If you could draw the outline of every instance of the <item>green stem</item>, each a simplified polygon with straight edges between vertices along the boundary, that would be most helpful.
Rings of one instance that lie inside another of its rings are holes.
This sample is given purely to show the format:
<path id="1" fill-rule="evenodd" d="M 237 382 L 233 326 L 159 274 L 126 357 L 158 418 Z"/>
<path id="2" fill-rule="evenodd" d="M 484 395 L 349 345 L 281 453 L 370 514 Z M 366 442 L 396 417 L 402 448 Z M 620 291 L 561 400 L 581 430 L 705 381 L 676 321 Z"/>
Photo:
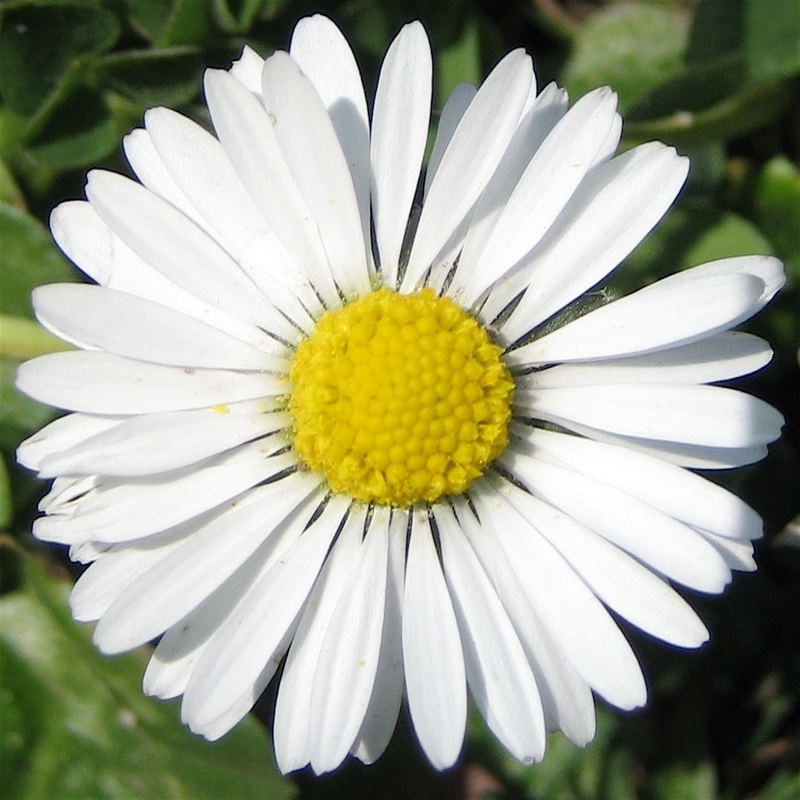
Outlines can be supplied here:
<path id="1" fill-rule="evenodd" d="M 9 203 L 22 211 L 27 211 L 25 200 L 22 192 L 8 167 L 3 160 L 0 160 L 0 201 L 4 201 Z"/>
<path id="2" fill-rule="evenodd" d="M 625 143 L 629 146 L 654 139 L 664 140 L 670 143 L 685 146 L 714 139 L 729 138 L 746 133 L 773 120 L 787 108 L 793 95 L 793 86 L 791 82 L 778 81 L 773 83 L 747 87 L 734 97 L 728 98 L 700 111 L 677 111 L 670 116 L 652 120 L 628 122 L 625 127 Z"/>

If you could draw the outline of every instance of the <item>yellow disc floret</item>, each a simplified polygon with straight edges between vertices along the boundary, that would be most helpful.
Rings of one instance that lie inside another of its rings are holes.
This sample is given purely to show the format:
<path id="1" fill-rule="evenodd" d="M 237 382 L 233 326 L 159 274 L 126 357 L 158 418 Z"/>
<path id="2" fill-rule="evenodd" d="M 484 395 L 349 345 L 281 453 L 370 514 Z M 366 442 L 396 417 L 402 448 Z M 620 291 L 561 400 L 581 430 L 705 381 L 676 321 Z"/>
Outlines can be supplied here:
<path id="1" fill-rule="evenodd" d="M 438 298 L 430 288 L 405 296 L 383 288 L 338 310 L 322 315 L 313 334 L 299 345 L 290 369 L 291 384 L 290 409 L 294 418 L 294 447 L 310 469 L 324 474 L 331 489 L 362 501 L 402 507 L 462 492 L 506 446 L 513 383 L 498 346 L 493 345 L 485 329 L 448 298 Z"/>

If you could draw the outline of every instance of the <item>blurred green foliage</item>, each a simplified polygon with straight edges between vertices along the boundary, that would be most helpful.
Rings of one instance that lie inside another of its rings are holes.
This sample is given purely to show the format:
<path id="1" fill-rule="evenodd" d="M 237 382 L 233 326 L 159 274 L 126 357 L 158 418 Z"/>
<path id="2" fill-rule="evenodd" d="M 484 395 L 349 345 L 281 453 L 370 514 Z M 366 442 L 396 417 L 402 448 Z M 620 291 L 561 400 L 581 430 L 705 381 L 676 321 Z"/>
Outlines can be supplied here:
<path id="1" fill-rule="evenodd" d="M 800 795 L 800 546 L 797 523 L 800 458 L 800 388 L 797 369 L 800 310 L 800 0 L 438 0 L 0 0 L 0 448 L 0 565 L 3 569 L 0 602 L 0 767 L 8 800 L 109 798 L 454 797 L 644 800 L 796 800 Z M 655 137 L 692 156 L 692 174 L 675 208 L 612 280 L 612 290 L 629 290 L 682 267 L 729 255 L 773 252 L 785 262 L 790 282 L 774 304 L 748 327 L 769 339 L 777 354 L 772 366 L 746 381 L 746 388 L 776 405 L 788 417 L 785 436 L 765 462 L 729 475 L 713 475 L 743 495 L 765 517 L 767 536 L 759 550 L 760 574 L 739 577 L 724 599 L 692 598 L 712 631 L 712 643 L 698 654 L 674 652 L 633 634 L 652 686 L 649 708 L 630 716 L 599 708 L 597 740 L 583 751 L 554 734 L 544 764 L 525 768 L 508 758 L 475 715 L 461 767 L 441 777 L 427 771 L 404 724 L 384 758 L 370 769 L 351 764 L 326 779 L 277 777 L 266 736 L 252 719 L 215 746 L 182 731 L 174 707 L 140 697 L 141 653 L 113 660 L 99 657 L 65 610 L 66 561 L 58 551 L 37 546 L 28 534 L 42 486 L 14 466 L 13 448 L 53 414 L 15 392 L 12 377 L 19 361 L 59 346 L 31 322 L 28 294 L 39 283 L 79 279 L 46 234 L 48 211 L 61 200 L 80 197 L 86 169 L 97 166 L 126 171 L 118 142 L 151 105 L 171 105 L 207 124 L 199 93 L 204 66 L 227 66 L 246 42 L 263 54 L 287 45 L 294 21 L 318 10 L 335 18 L 356 50 L 368 87 L 374 86 L 381 55 L 397 29 L 409 19 L 421 18 L 430 34 L 436 59 L 436 109 L 455 83 L 479 80 L 506 50 L 522 46 L 534 55 L 540 86 L 557 79 L 574 97 L 605 82 L 617 90 L 626 120 L 623 148 Z"/>
<path id="2" fill-rule="evenodd" d="M 140 685 L 144 659 L 139 653 L 108 661 L 93 648 L 88 631 L 73 624 L 64 602 L 70 583 L 53 574 L 47 575 L 32 559 L 25 564 L 25 591 L 6 594 L 0 601 L 3 624 L 0 652 L 6 683 L 0 702 L 3 736 L 0 740 L 0 766 L 10 782 L 8 796 L 90 800 L 110 798 L 172 798 L 248 800 L 253 797 L 288 798 L 294 795 L 292 787 L 262 766 L 269 742 L 256 720 L 249 720 L 223 741 L 211 745 L 193 737 L 186 737 L 175 704 L 153 703 L 142 695 Z"/>

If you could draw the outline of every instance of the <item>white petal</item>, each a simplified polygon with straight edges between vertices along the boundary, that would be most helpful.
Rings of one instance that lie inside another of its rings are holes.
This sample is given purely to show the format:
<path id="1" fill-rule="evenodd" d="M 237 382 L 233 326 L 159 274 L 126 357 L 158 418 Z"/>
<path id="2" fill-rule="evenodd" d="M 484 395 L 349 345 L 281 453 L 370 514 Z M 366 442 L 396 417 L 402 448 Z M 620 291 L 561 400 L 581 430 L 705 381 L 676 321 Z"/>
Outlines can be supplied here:
<path id="1" fill-rule="evenodd" d="M 230 164 L 220 143 L 210 133 L 188 118 L 170 109 L 160 107 L 149 109 L 145 114 L 145 122 L 149 139 L 164 168 L 184 197 L 190 198 L 201 225 L 235 256 L 242 247 L 242 238 L 257 235 L 256 227 L 263 223 Z"/>
<path id="2" fill-rule="evenodd" d="M 271 315 L 269 328 L 284 339 L 292 337 L 289 323 L 281 316 L 286 315 L 304 330 L 313 329 L 313 323 L 303 304 L 316 313 L 322 312 L 319 301 L 307 281 L 254 205 L 233 169 L 220 142 L 193 121 L 169 109 L 157 108 L 146 112 L 145 118 L 148 130 L 158 151 L 175 180 L 203 215 L 202 224 L 237 262 L 263 294 L 262 302 L 281 310 Z"/>
<path id="3" fill-rule="evenodd" d="M 214 595 L 179 626 L 171 628 L 160 640 L 149 661 L 143 677 L 142 690 L 146 695 L 158 697 L 163 700 L 175 698 L 182 694 L 186 687 L 197 659 L 204 648 L 211 633 L 204 629 L 202 634 L 190 639 L 199 629 L 200 620 L 207 621 L 210 603 L 218 598 Z"/>
<path id="4" fill-rule="evenodd" d="M 535 496 L 549 503 L 588 528 L 602 536 L 664 575 L 691 588 L 712 593 L 720 593 L 730 580 L 730 571 L 706 541 L 693 530 L 634 497 L 606 483 L 590 479 L 576 472 L 546 462 L 539 458 L 524 457 L 510 448 L 502 458 L 510 472 Z"/>
<path id="5" fill-rule="evenodd" d="M 444 288 L 446 280 L 451 276 L 454 266 L 456 266 L 463 248 L 463 242 L 475 219 L 475 208 L 473 207 L 461 221 L 453 232 L 450 238 L 436 256 L 430 268 L 430 273 L 425 280 L 426 285 L 432 287 L 437 294 L 441 295 L 445 293 Z M 452 280 L 446 294 L 452 297 L 456 293 L 452 291 L 453 285 Z M 457 278 L 460 273 L 456 271 L 453 276 Z"/>
<path id="6" fill-rule="evenodd" d="M 768 443 L 779 437 L 784 418 L 764 401 L 739 391 L 714 386 L 673 384 L 631 384 L 624 384 L 518 391 L 514 398 L 527 413 L 556 422 L 569 421 L 617 434 L 715 447 L 744 448 Z"/>
<path id="7" fill-rule="evenodd" d="M 424 185 L 424 197 L 427 197 L 430 186 L 459 123 L 476 94 L 477 90 L 473 84 L 467 83 L 460 83 L 451 91 L 440 113 L 434 142 L 428 162 Z"/>
<path id="8" fill-rule="evenodd" d="M 164 700 L 169 700 L 179 697 L 185 690 L 195 664 L 207 641 L 205 638 L 195 647 L 180 640 L 172 636 L 181 628 L 173 628 L 162 637 L 151 656 L 143 677 L 142 690 L 146 695 Z M 193 623 L 191 630 L 196 630 L 199 617 L 199 612 L 188 622 Z"/>
<path id="9" fill-rule="evenodd" d="M 274 341 L 255 325 L 215 307 L 177 286 L 139 257 L 103 222 L 88 202 L 70 201 L 61 204 L 51 213 L 50 223 L 52 234 L 60 247 L 85 273 L 99 284 L 158 302 L 201 320 L 261 349 L 274 346 Z"/>
<path id="10" fill-rule="evenodd" d="M 529 522 L 557 549 L 600 600 L 625 619 L 650 634 L 677 646 L 692 648 L 699 646 L 708 640 L 708 632 L 696 614 L 682 598 L 666 583 L 628 555 L 561 512 L 503 480 L 499 487 L 506 497 Z"/>
<path id="11" fill-rule="evenodd" d="M 264 691 L 274 675 L 278 664 L 271 660 L 259 676 L 247 686 L 237 700 L 222 714 L 211 722 L 190 729 L 195 733 L 201 735 L 209 742 L 215 742 L 229 732 L 245 718 L 252 709 Z M 286 639 L 279 648 L 284 652 L 289 643 Z"/>
<path id="12" fill-rule="evenodd" d="M 281 771 L 286 773 L 305 766 L 312 758 L 310 734 L 312 715 L 321 712 L 311 706 L 311 697 L 321 649 L 338 600 L 357 564 L 358 551 L 363 531 L 364 515 L 360 508 L 354 507 L 332 549 L 306 602 L 288 655 L 278 691 L 273 733 L 276 759 Z M 338 531 L 347 512 L 348 504 L 343 495 L 333 495 L 324 513 L 328 514 L 323 524 L 330 527 L 332 536 Z"/>
<path id="13" fill-rule="evenodd" d="M 237 572 L 234 580 L 227 581 L 176 625 L 171 627 L 161 638 L 149 663 L 143 679 L 144 693 L 167 699 L 178 696 L 184 692 L 199 659 L 220 628 L 225 625 L 243 598 L 247 596 L 257 579 L 268 569 L 268 564 L 251 557 Z M 291 532 L 286 530 L 281 537 L 284 541 Z"/>
<path id="14" fill-rule="evenodd" d="M 363 723 L 375 682 L 377 672 L 383 625 L 388 559 L 388 509 L 377 509 L 374 514 L 385 517 L 373 522 L 361 543 L 357 566 L 338 601 L 323 641 L 311 696 L 311 705 L 316 711 L 311 717 L 311 766 L 318 775 L 336 768 L 347 754 Z"/>
<path id="15" fill-rule="evenodd" d="M 402 286 L 407 291 L 414 287 L 481 193 L 501 159 L 516 128 L 532 82 L 531 59 L 519 49 L 506 56 L 486 79 L 461 119 L 437 170 L 423 207 Z"/>
<path id="16" fill-rule="evenodd" d="M 720 486 L 693 473 L 664 461 L 624 448 L 569 435 L 539 429 L 532 432 L 526 437 L 535 450 L 543 450 L 564 464 L 587 476 L 606 483 L 635 496 L 676 519 L 729 538 L 753 539 L 761 536 L 762 524 L 759 515 L 738 497 Z"/>
<path id="17" fill-rule="evenodd" d="M 369 120 L 362 79 L 353 53 L 347 41 L 335 23 L 323 15 L 317 14 L 300 20 L 294 28 L 289 53 L 313 84 L 329 114 L 350 170 L 358 203 L 366 250 L 370 254 L 370 193 Z"/>
<path id="18" fill-rule="evenodd" d="M 263 573 L 215 636 L 199 659 L 185 692 L 182 708 L 183 717 L 195 731 L 215 721 L 240 699 L 243 688 L 257 680 L 265 668 L 274 670 L 283 654 L 282 646 L 286 632 L 292 627 L 311 590 L 337 528 L 336 520 L 323 514 L 307 529 L 292 546 Z M 306 521 L 309 515 L 303 515 L 300 519 Z"/>
<path id="19" fill-rule="evenodd" d="M 620 141 L 623 125 L 622 118 L 619 113 L 616 113 L 606 136 L 597 153 L 593 162 L 593 167 L 605 162 L 613 156 L 616 151 Z"/>
<path id="20" fill-rule="evenodd" d="M 532 372 L 518 378 L 518 385 L 529 389 L 631 383 L 708 383 L 727 380 L 756 371 L 766 365 L 772 358 L 773 351 L 765 341 L 748 333 L 729 331 L 689 344 L 643 355 L 609 359 L 589 364 L 569 364 Z"/>
<path id="21" fill-rule="evenodd" d="M 363 230 L 351 175 L 330 117 L 313 85 L 287 53 L 279 52 L 266 60 L 262 77 L 265 106 L 287 165 L 298 188 L 313 216 L 333 276 L 338 286 L 348 297 L 366 294 L 370 289 Z"/>
<path id="22" fill-rule="evenodd" d="M 68 554 L 71 561 L 83 564 L 90 564 L 98 559 L 100 555 L 104 554 L 109 550 L 111 546 L 105 543 L 97 543 L 89 541 L 69 546 Z"/>
<path id="23" fill-rule="evenodd" d="M 104 653 L 118 653 L 134 648 L 156 637 L 181 620 L 224 582 L 258 549 L 320 482 L 320 477 L 310 473 L 297 473 L 285 479 L 251 491 L 235 506 L 198 530 L 196 534 L 127 587 L 103 616 L 95 631 L 94 640 Z"/>
<path id="24" fill-rule="evenodd" d="M 49 220 L 52 235 L 63 252 L 91 279 L 102 285 L 110 285 L 113 278 L 117 289 L 122 279 L 123 289 L 132 289 L 136 283 L 134 276 L 138 275 L 142 286 L 139 296 L 152 296 L 146 293 L 150 284 L 171 284 L 147 265 L 117 238 L 87 201 L 68 201 L 58 205 L 52 212 Z"/>
<path id="25" fill-rule="evenodd" d="M 98 620 L 119 596 L 140 576 L 156 564 L 164 559 L 190 535 L 190 531 L 183 528 L 177 528 L 162 535 L 131 545 L 114 545 L 93 563 L 77 580 L 70 595 L 70 610 L 75 620 L 82 622 Z"/>
<path id="26" fill-rule="evenodd" d="M 667 348 L 691 343 L 734 326 L 754 313 L 764 285 L 760 279 L 746 274 L 721 274 L 679 282 L 659 281 L 632 294 L 603 306 L 512 352 L 508 362 L 516 365 L 593 360 L 654 352 Z"/>
<path id="27" fill-rule="evenodd" d="M 765 444 L 742 448 L 729 448 L 671 442 L 614 434 L 570 421 L 562 421 L 562 426 L 593 440 L 621 446 L 636 452 L 652 456 L 680 466 L 696 469 L 724 469 L 746 465 L 763 459 L 769 452 Z"/>
<path id="28" fill-rule="evenodd" d="M 373 216 L 383 279 L 386 285 L 395 287 L 401 249 L 412 203 L 416 190 L 428 134 L 432 88 L 432 57 L 425 29 L 418 21 L 404 26 L 387 51 L 381 70 L 376 91 L 372 125 L 371 151 Z"/>
<path id="29" fill-rule="evenodd" d="M 439 528 L 444 569 L 459 624 L 466 662 L 466 673 L 471 693 L 492 731 L 517 759 L 526 764 L 541 760 L 545 746 L 544 718 L 537 685 L 521 644 L 503 607 L 457 521 L 448 510 L 434 515 Z"/>
<path id="30" fill-rule="evenodd" d="M 708 531 L 696 528 L 719 553 L 731 569 L 743 571 L 755 571 L 757 566 L 753 556 L 753 544 L 749 541 L 726 538 Z"/>
<path id="31" fill-rule="evenodd" d="M 78 284 L 52 284 L 36 288 L 32 295 L 32 303 L 36 314 L 46 327 L 52 326 L 93 348 L 97 348 L 131 358 L 157 363 L 185 367 L 218 368 L 253 370 L 285 371 L 288 363 L 285 359 L 260 351 L 196 319 L 154 302 L 122 292 L 102 287 Z"/>
<path id="32" fill-rule="evenodd" d="M 364 718 L 364 722 L 351 752 L 364 763 L 371 764 L 382 754 L 389 743 L 395 728 L 403 697 L 404 681 L 402 657 L 402 606 L 406 534 L 408 523 L 408 513 L 394 508 L 388 525 L 389 559 L 383 627 L 377 673 L 371 699 Z M 383 523 L 373 518 L 373 525 Z"/>
<path id="33" fill-rule="evenodd" d="M 474 216 L 464 243 L 464 248 L 459 259 L 459 267 L 454 288 L 462 287 L 473 280 L 477 262 L 484 252 L 497 222 L 527 166 L 542 143 L 567 110 L 567 100 L 564 92 L 557 91 L 554 84 L 550 84 L 533 102 L 520 121 L 519 125 L 499 165 L 477 203 Z"/>
<path id="34" fill-rule="evenodd" d="M 590 93 L 579 100 L 553 128 L 536 151 L 502 209 L 472 272 L 464 300 L 468 306 L 500 276 L 504 274 L 537 244 L 559 215 L 592 165 L 614 122 L 617 97 L 607 87 Z"/>
<path id="35" fill-rule="evenodd" d="M 442 573 L 426 513 L 414 512 L 407 563 L 403 605 L 403 652 L 409 708 L 415 731 L 424 751 L 435 768 L 444 769 L 452 765 L 460 753 L 465 731 L 467 708 L 464 656 L 455 615 Z"/>
<path id="36" fill-rule="evenodd" d="M 205 74 L 205 89 L 208 106 L 216 132 L 236 173 L 256 206 L 299 268 L 303 270 L 327 307 L 336 308 L 340 303 L 319 235 L 306 204 L 287 165 L 277 140 L 273 124 L 261 103 L 228 73 L 218 70 L 207 70 Z"/>
<path id="37" fill-rule="evenodd" d="M 229 72 L 244 86 L 250 91 L 260 95 L 261 89 L 261 73 L 263 68 L 264 60 L 249 46 L 245 44 L 239 59 L 233 62 Z"/>
<path id="38" fill-rule="evenodd" d="M 124 483 L 113 483 L 103 487 L 82 502 L 79 511 L 67 518 L 51 517 L 38 520 L 35 532 L 51 541 L 69 543 L 88 540 L 107 542 L 118 542 L 132 540 L 158 533 L 215 507 L 264 480 L 270 479 L 294 465 L 296 458 L 291 452 L 269 457 L 282 443 L 269 436 L 220 456 L 203 466 L 195 466 L 160 477 L 145 479 L 129 479 Z"/>
<path id="39" fill-rule="evenodd" d="M 477 494 L 476 502 L 481 524 L 491 528 L 499 539 L 529 601 L 552 636 L 584 680 L 610 703 L 625 710 L 643 705 L 646 699 L 646 687 L 637 661 L 626 640 L 604 608 L 553 547 L 520 515 L 498 493 L 491 499 Z"/>
<path id="40" fill-rule="evenodd" d="M 483 314 L 491 320 L 522 288 L 531 287 L 503 327 L 503 333 L 510 342 L 517 339 L 601 280 L 624 259 L 661 218 L 674 199 L 686 177 L 688 162 L 673 150 L 656 142 L 633 149 L 597 167 L 587 176 L 570 202 L 539 244 L 508 277 L 499 282 L 498 291 L 493 290 Z"/>
<path id="41" fill-rule="evenodd" d="M 135 175 L 145 187 L 173 205 L 191 219 L 200 224 L 201 220 L 198 211 L 170 174 L 155 147 L 148 131 L 140 128 L 134 130 L 123 138 L 123 145 L 126 157 Z"/>
<path id="42" fill-rule="evenodd" d="M 782 264 L 778 259 L 771 256 L 759 256 L 741 256 L 721 259 L 701 265 L 676 273 L 668 278 L 663 279 L 677 282 L 703 276 L 738 273 L 752 275 L 762 280 L 764 285 L 759 305 L 753 313 L 764 307 L 785 284 L 786 278 Z"/>
<path id="43" fill-rule="evenodd" d="M 210 304 L 234 315 L 268 327 L 269 319 L 258 300 L 259 294 L 252 283 L 217 243 L 174 207 L 137 183 L 116 173 L 94 170 L 89 175 L 86 190 L 89 201 L 106 224 L 142 258 L 173 282 Z"/>
<path id="44" fill-rule="evenodd" d="M 66 415 L 55 420 L 21 443 L 16 452 L 17 462 L 30 469 L 38 469 L 42 461 L 49 456 L 69 449 L 92 437 L 117 425 L 122 419 L 115 417 L 93 416 L 77 413 Z"/>
<path id="45" fill-rule="evenodd" d="M 97 475 L 79 477 L 58 477 L 53 482 L 50 492 L 41 499 L 38 505 L 38 510 L 45 511 L 49 514 L 71 515 L 83 499 L 96 493 L 99 480 Z M 34 524 L 34 534 L 36 523 L 43 521 L 38 519 Z"/>
<path id="46" fill-rule="evenodd" d="M 297 543 L 311 515 L 316 512 L 316 496 L 312 495 L 272 536 L 269 546 L 259 550 L 237 570 L 232 579 L 227 581 L 162 637 L 151 659 L 144 677 L 144 692 L 164 698 L 174 697 L 184 692 L 200 657 L 214 643 L 217 632 L 226 626 L 241 604 L 246 604 L 254 587 Z M 249 692 L 254 699 L 263 688 L 259 688 L 259 678 L 268 680 L 275 665 L 268 665 L 255 680 L 243 684 L 235 700 L 209 723 L 208 731 L 218 736 L 225 732 L 218 723 L 225 717 L 234 725 L 237 720 L 229 714 L 236 704 L 242 716 L 241 705 L 243 696 Z M 206 735 L 205 729 L 200 732 Z"/>
<path id="47" fill-rule="evenodd" d="M 45 458 L 40 467 L 40 476 L 51 477 L 61 474 L 87 474 L 98 473 L 108 476 L 146 476 L 181 468 L 230 449 L 235 446 L 292 425 L 290 412 L 267 412 L 264 401 L 246 401 L 245 403 L 204 409 L 138 416 L 118 423 L 113 429 L 100 431 L 89 438 Z"/>
<path id="48" fill-rule="evenodd" d="M 111 354 L 96 352 L 64 352 L 45 355 L 24 363 L 18 368 L 16 384 L 19 389 L 40 402 L 64 408 L 96 414 L 136 414 L 196 408 L 286 393 L 286 380 L 261 373 L 246 373 L 224 370 L 183 369 L 131 360 Z"/>
<path id="49" fill-rule="evenodd" d="M 516 630 L 535 676 L 542 702 L 547 730 L 560 730 L 576 745 L 584 747 L 595 735 L 594 703 L 591 691 L 585 681 L 579 676 L 562 650 L 543 625 L 527 598 L 499 540 L 492 529 L 481 525 L 463 499 L 456 499 L 455 504 L 460 524 L 484 567 Z M 474 483 L 470 490 L 484 495 L 495 493 L 484 481 Z"/>

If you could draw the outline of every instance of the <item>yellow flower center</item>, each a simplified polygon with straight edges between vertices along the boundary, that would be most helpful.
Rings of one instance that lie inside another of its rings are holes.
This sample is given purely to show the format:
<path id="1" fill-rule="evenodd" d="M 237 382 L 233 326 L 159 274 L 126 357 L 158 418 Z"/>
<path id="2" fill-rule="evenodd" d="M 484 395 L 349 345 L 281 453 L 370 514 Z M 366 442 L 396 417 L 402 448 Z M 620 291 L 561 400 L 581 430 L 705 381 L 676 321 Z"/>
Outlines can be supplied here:
<path id="1" fill-rule="evenodd" d="M 506 447 L 513 381 L 501 357 L 501 349 L 492 343 L 486 331 L 448 298 L 438 298 L 430 288 L 407 296 L 383 288 L 336 311 L 324 313 L 311 336 L 299 345 L 289 373 L 293 385 L 289 405 L 294 418 L 294 446 L 308 468 L 324 474 L 331 489 L 365 502 L 402 507 L 463 492 Z"/>

